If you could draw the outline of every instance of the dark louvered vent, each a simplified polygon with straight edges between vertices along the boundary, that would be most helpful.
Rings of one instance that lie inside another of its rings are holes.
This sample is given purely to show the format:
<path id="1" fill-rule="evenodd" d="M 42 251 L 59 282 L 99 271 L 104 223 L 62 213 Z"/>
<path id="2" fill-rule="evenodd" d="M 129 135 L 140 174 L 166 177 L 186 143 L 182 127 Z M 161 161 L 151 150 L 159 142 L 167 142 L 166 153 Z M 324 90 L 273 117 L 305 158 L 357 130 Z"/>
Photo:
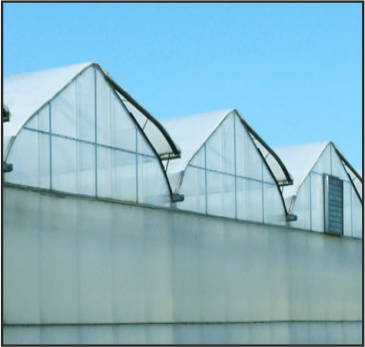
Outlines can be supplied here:
<path id="1" fill-rule="evenodd" d="M 324 176 L 325 198 L 325 231 L 332 234 L 339 235 L 343 235 L 343 181 L 337 178 L 330 176 Z"/>

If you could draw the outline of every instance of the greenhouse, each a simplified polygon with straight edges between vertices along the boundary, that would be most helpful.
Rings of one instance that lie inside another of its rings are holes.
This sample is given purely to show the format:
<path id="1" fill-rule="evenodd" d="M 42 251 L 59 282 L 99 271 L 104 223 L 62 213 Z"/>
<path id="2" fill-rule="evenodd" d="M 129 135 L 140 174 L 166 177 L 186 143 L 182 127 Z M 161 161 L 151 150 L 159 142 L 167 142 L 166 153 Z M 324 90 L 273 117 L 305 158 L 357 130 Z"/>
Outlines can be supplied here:
<path id="1" fill-rule="evenodd" d="M 173 157 L 179 154 L 179 150 L 156 120 L 151 116 L 143 112 L 143 108 L 126 93 L 96 64 L 84 64 L 34 73 L 17 75 L 5 80 L 4 98 L 13 116 L 11 121 L 4 127 L 4 160 L 13 164 L 14 170 L 5 176 L 5 180 L 12 183 L 71 193 L 164 206 L 169 206 L 170 192 L 165 172 L 160 160 L 160 155 Z"/>
<path id="2" fill-rule="evenodd" d="M 177 118 L 157 119 L 123 88 L 96 62 L 63 67 L 4 77 L 3 102 L 3 336 L 5 344 L 294 344 L 362 343 L 362 178 L 332 142 L 273 149 L 260 137 L 238 110 L 234 108 Z"/>
<path id="3" fill-rule="evenodd" d="M 105 70 L 95 63 L 87 63 L 73 66 L 26 74 L 21 74 L 5 79 L 4 99 L 13 116 L 11 121 L 4 126 L 3 161 L 13 165 L 13 170 L 5 175 L 6 182 L 56 191 L 183 210 L 203 214 L 277 225 L 291 225 L 297 228 L 321 231 L 325 230 L 323 175 L 338 176 L 344 183 L 344 211 L 342 236 L 361 237 L 362 179 L 332 143 L 314 144 L 282 148 L 276 154 L 252 128 L 237 110 L 231 109 L 184 117 L 165 119 L 160 123 L 124 90 L 115 81 Z"/>
<path id="4" fill-rule="evenodd" d="M 347 161 L 336 146 L 331 142 L 325 142 L 277 148 L 277 152 L 287 165 L 294 178 L 295 185 L 283 187 L 283 194 L 288 211 L 296 215 L 298 219 L 291 224 L 296 227 L 319 232 L 326 232 L 338 234 L 350 237 L 362 238 L 362 180 L 360 175 Z"/>
<path id="5" fill-rule="evenodd" d="M 225 110 L 215 112 L 165 120 L 161 122 L 182 149 L 182 158 L 166 163 L 167 172 L 172 191 L 184 195 L 184 201 L 177 205 L 178 208 L 195 212 L 244 220 L 285 225 L 286 221 L 286 209 L 279 188 L 279 184 L 283 185 L 292 184 L 291 177 L 284 165 L 274 152 L 252 129 L 237 110 Z"/>

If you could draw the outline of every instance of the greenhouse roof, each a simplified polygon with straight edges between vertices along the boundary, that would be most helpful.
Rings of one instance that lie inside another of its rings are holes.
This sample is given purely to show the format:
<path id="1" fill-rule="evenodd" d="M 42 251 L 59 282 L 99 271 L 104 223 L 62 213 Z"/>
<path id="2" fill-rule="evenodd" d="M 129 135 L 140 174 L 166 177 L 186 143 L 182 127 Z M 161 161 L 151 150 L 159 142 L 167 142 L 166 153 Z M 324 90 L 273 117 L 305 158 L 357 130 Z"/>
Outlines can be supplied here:
<path id="1" fill-rule="evenodd" d="M 282 185 L 292 184 L 292 179 L 284 164 L 276 154 L 259 136 L 249 125 L 238 111 L 234 109 L 223 110 L 181 117 L 164 119 L 161 121 L 164 126 L 172 137 L 179 145 L 181 149 L 181 157 L 172 161 L 168 164 L 168 168 L 167 172 L 172 186 L 172 190 L 176 192 L 179 178 L 183 173 L 190 161 L 207 140 L 223 121 L 231 112 L 236 112 L 239 117 L 251 136 L 255 144 L 260 151 L 278 183 Z"/>
<path id="2" fill-rule="evenodd" d="M 97 64 L 89 62 L 85 63 L 27 73 L 20 73 L 3 79 L 3 101 L 11 111 L 11 121 L 5 124 L 3 128 L 4 142 L 3 152 L 5 153 L 11 138 L 16 136 L 27 120 L 43 106 L 52 99 L 75 78 L 87 68 L 93 65 L 97 66 L 103 73 L 106 79 L 122 99 L 126 107 L 136 120 L 161 158 L 168 157 L 180 157 L 180 150 L 160 123 L 146 110 L 123 89 L 117 84 L 110 74 Z"/>
<path id="3" fill-rule="evenodd" d="M 319 158 L 328 145 L 332 144 L 336 152 L 353 182 L 358 193 L 361 194 L 362 188 L 362 180 L 359 174 L 348 162 L 334 143 L 328 141 L 326 142 L 310 143 L 306 144 L 274 148 L 276 152 L 284 162 L 293 176 L 294 181 L 292 186 L 285 187 L 283 190 L 283 196 L 285 200 L 289 199 L 297 194 L 299 188 L 316 163 Z"/>
<path id="4" fill-rule="evenodd" d="M 312 168 L 314 166 L 320 155 L 327 146 L 329 142 L 319 142 L 317 143 L 311 143 L 307 144 L 290 146 L 280 147 L 275 148 L 276 152 L 285 163 L 293 177 L 293 185 L 284 188 L 283 195 L 285 199 L 291 197 L 296 194 L 299 187 Z"/>
<path id="5" fill-rule="evenodd" d="M 15 136 L 28 119 L 40 108 L 73 79 L 77 75 L 91 63 L 85 63 L 70 66 L 27 73 L 19 73 L 9 77 L 5 77 L 3 83 L 3 95 L 4 101 L 10 110 L 12 116 L 11 121 L 4 126 L 3 132 L 4 136 Z"/>

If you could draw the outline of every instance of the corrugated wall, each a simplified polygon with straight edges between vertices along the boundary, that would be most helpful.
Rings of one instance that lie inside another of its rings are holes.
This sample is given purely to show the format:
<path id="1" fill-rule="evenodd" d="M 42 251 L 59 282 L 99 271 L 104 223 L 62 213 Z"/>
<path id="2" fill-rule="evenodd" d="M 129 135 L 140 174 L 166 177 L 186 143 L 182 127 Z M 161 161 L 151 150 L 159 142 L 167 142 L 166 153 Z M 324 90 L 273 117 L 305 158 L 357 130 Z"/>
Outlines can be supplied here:
<path id="1" fill-rule="evenodd" d="M 341 238 L 282 227 L 240 222 L 217 218 L 68 196 L 63 196 L 4 186 L 3 269 L 3 295 L 4 343 L 10 342 L 16 329 L 21 329 L 23 334 L 34 333 L 40 343 L 52 343 L 42 337 L 41 331 L 57 340 L 66 330 L 77 332 L 77 341 L 84 341 L 80 331 L 87 331 L 89 323 L 101 334 L 108 326 L 113 334 L 105 333 L 105 344 L 112 336 L 115 343 L 122 341 L 115 337 L 118 331 L 134 331 L 146 343 L 154 341 L 144 332 L 162 328 L 165 343 L 179 343 L 178 329 L 187 329 L 187 336 L 201 336 L 194 343 L 210 343 L 203 336 L 210 329 L 228 343 L 237 336 L 255 342 L 252 325 L 242 323 L 266 323 L 254 326 L 262 331 L 270 343 L 274 341 L 275 327 L 280 327 L 283 341 L 306 343 L 310 341 L 312 327 L 328 340 L 335 330 L 343 343 L 348 330 L 361 339 L 361 326 L 362 312 L 362 240 Z M 130 323 L 144 323 L 136 326 Z"/>

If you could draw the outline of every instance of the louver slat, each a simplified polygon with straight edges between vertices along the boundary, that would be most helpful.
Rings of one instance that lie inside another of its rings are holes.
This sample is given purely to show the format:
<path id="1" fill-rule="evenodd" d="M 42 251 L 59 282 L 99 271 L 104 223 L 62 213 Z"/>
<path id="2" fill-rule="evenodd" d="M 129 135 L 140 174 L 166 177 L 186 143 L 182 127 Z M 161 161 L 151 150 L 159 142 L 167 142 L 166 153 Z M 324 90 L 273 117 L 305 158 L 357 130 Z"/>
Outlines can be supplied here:
<path id="1" fill-rule="evenodd" d="M 337 178 L 329 176 L 325 176 L 325 195 L 326 199 L 325 210 L 325 218 L 326 232 L 333 234 L 339 235 L 343 235 L 343 181 Z"/>

